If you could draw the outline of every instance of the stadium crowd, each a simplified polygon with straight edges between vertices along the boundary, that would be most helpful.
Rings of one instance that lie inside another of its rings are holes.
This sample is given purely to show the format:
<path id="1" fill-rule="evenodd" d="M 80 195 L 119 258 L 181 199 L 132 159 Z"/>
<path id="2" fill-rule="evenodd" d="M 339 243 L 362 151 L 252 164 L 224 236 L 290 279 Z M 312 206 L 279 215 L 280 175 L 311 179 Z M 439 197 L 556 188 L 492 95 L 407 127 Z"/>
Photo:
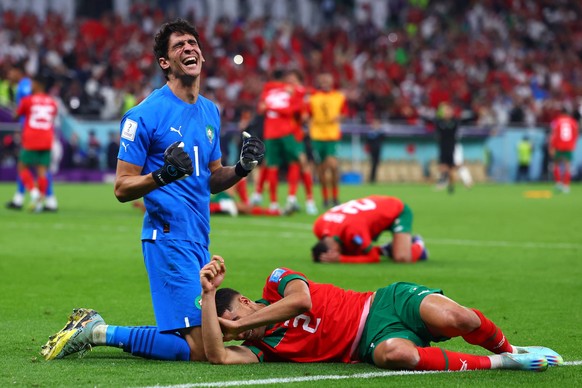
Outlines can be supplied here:
<path id="1" fill-rule="evenodd" d="M 417 124 L 426 112 L 445 100 L 452 103 L 476 124 L 490 125 L 521 124 L 547 124 L 563 104 L 573 111 L 580 110 L 582 91 L 582 26 L 577 22 L 582 16 L 582 6 L 576 0 L 498 0 L 476 1 L 450 0 L 433 1 L 413 0 L 373 1 L 299 1 L 297 7 L 309 6 L 310 23 L 300 22 L 301 13 L 287 1 L 249 2 L 229 1 L 231 8 L 214 9 L 211 17 L 206 17 L 195 5 L 179 7 L 183 2 L 169 2 L 173 7 L 158 8 L 136 1 L 125 16 L 107 11 L 98 19 L 77 17 L 68 23 L 60 14 L 49 9 L 41 20 L 34 12 L 18 12 L 6 9 L 1 13 L 0 56 L 0 79 L 4 78 L 8 65 L 24 61 L 29 74 L 40 72 L 53 78 L 51 92 L 62 99 L 70 113 L 107 119 L 118 118 L 125 107 L 141 99 L 164 82 L 149 46 L 154 28 L 170 17 L 179 16 L 195 21 L 200 32 L 202 45 L 209 53 L 205 67 L 205 94 L 220 105 L 224 121 L 236 121 L 244 109 L 254 109 L 263 84 L 272 70 L 278 68 L 296 68 L 304 74 L 306 84 L 312 87 L 316 75 L 323 71 L 332 71 L 336 83 L 347 95 L 351 120 L 368 123 L 374 118 Z M 0 103 L 6 104 L 9 97 L 2 91 Z M 257 11 L 257 4 L 268 7 Z"/>

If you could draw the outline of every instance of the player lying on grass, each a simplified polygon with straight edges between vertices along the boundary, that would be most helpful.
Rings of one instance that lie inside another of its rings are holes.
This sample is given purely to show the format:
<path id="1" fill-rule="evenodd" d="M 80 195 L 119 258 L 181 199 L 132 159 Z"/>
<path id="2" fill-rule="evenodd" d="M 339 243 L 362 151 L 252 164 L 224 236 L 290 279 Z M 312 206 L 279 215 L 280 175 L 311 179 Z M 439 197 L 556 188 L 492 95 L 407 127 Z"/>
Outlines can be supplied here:
<path id="1" fill-rule="evenodd" d="M 200 273 L 202 289 L 202 335 L 207 359 L 214 364 L 237 364 L 275 361 L 310 362 L 366 362 L 385 369 L 442 370 L 508 369 L 542 371 L 550 365 L 560 365 L 563 361 L 562 357 L 550 349 L 542 347 L 522 347 L 511 345 L 499 328 L 478 310 L 464 307 L 443 295 L 441 290 L 410 283 L 397 282 L 373 292 L 356 292 L 342 289 L 333 285 L 313 282 L 300 273 L 286 268 L 277 268 L 267 278 L 261 299 L 255 302 L 229 288 L 218 288 L 224 280 L 226 270 L 223 258 L 215 255 L 210 263 L 204 266 Z M 430 342 L 444 341 L 453 337 L 461 337 L 468 343 L 480 346 L 496 354 L 488 356 L 460 353 L 430 346 Z M 244 340 L 241 345 L 225 346 L 223 341 Z"/>
<path id="2" fill-rule="evenodd" d="M 319 240 L 312 248 L 312 257 L 315 262 L 366 263 L 375 263 L 380 261 L 380 255 L 384 255 L 399 263 L 414 262 L 428 259 L 428 253 L 420 236 L 411 236 L 413 215 L 411 209 L 398 198 L 386 196 L 371 195 L 364 198 L 353 200 L 334 207 L 317 218 L 313 228 L 314 233 Z M 393 236 L 392 242 L 383 246 L 374 246 L 373 244 L 382 232 L 387 230 L 391 231 Z"/>
<path id="3" fill-rule="evenodd" d="M 234 186 L 220 193 L 213 195 L 210 200 L 210 214 L 227 214 L 233 216 L 244 215 L 280 216 L 286 214 L 286 213 L 277 208 L 265 208 L 251 203 L 248 197 L 246 179 L 243 179 Z"/>

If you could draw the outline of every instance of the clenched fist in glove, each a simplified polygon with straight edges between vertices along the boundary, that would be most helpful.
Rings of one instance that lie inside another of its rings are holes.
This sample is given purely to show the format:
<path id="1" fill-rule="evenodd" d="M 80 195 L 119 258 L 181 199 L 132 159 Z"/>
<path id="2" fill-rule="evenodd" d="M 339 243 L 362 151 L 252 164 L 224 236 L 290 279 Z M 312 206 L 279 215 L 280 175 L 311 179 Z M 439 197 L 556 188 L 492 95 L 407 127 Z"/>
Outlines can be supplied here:
<path id="1" fill-rule="evenodd" d="M 240 159 L 235 166 L 235 173 L 241 177 L 245 177 L 263 160 L 265 153 L 265 147 L 263 142 L 258 137 L 253 137 L 247 132 L 242 132 L 243 142 L 240 155 Z"/>
<path id="2" fill-rule="evenodd" d="M 184 142 L 178 141 L 169 146 L 164 153 L 164 165 L 159 169 L 153 172 L 152 173 L 153 178 L 157 185 L 161 187 L 182 178 L 182 177 L 189 176 L 193 173 L 193 168 L 192 161 L 188 153 L 183 150 Z"/>

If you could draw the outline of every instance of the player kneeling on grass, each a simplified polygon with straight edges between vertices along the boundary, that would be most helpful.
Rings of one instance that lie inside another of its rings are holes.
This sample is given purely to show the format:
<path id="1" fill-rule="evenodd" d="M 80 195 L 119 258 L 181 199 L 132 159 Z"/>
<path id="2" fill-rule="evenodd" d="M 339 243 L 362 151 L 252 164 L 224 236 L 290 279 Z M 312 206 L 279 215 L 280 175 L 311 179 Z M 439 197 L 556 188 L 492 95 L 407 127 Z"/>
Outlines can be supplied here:
<path id="1" fill-rule="evenodd" d="M 215 255 L 210 263 L 203 267 L 200 273 L 202 289 L 202 335 L 207 359 L 214 364 L 237 364 L 275 361 L 306 362 L 367 362 L 386 369 L 446 370 L 507 369 L 543 371 L 550 365 L 559 365 L 563 363 L 562 357 L 550 349 L 543 347 L 520 347 L 511 345 L 499 328 L 478 310 L 464 307 L 443 295 L 441 290 L 410 283 L 398 282 L 372 292 L 356 292 L 342 289 L 333 285 L 313 282 L 301 273 L 285 268 L 277 268 L 267 278 L 261 299 L 255 302 L 229 288 L 218 288 L 224 280 L 226 269 L 223 258 Z M 429 346 L 431 342 L 443 341 L 460 336 L 468 343 L 480 346 L 496 354 L 488 356 L 460 353 Z M 244 340 L 241 345 L 225 347 L 223 341 Z"/>
<path id="2" fill-rule="evenodd" d="M 314 262 L 369 263 L 380 262 L 380 255 L 386 256 L 398 263 L 415 262 L 428 259 L 428 254 L 421 236 L 411 236 L 413 215 L 411 209 L 398 198 L 386 196 L 371 195 L 364 198 L 353 200 L 334 207 L 317 218 L 314 224 L 313 231 L 319 241 L 312 249 L 312 254 Z M 393 237 L 392 242 L 384 246 L 374 246 L 373 242 L 386 230 L 392 231 Z"/>

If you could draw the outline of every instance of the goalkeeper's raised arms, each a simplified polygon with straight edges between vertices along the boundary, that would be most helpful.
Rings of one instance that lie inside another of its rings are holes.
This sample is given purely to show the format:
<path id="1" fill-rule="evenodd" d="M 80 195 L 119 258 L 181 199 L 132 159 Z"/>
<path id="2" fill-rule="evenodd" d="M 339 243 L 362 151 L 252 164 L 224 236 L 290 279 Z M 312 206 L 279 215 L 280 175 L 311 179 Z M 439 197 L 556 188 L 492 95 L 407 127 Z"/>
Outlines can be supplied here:
<path id="1" fill-rule="evenodd" d="M 164 152 L 164 165 L 159 169 L 153 172 L 152 171 L 152 176 L 157 185 L 161 187 L 187 176 L 190 176 L 193 172 L 193 168 L 192 161 L 188 153 L 184 151 L 184 142 L 178 141 L 170 145 Z"/>

